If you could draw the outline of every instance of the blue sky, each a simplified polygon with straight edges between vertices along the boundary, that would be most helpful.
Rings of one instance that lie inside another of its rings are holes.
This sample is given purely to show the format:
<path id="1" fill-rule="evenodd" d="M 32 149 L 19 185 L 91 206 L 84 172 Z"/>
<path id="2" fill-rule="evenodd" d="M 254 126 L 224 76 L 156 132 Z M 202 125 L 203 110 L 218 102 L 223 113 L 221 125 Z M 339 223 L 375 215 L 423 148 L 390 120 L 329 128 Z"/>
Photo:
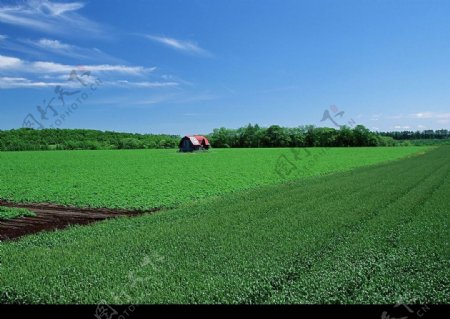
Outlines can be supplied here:
<path id="1" fill-rule="evenodd" d="M 326 109 L 337 124 L 362 124 L 373 130 L 414 130 L 450 128 L 450 1 L 360 0 L 356 1 L 246 0 L 187 0 L 31 1 L 1 1 L 0 9 L 0 129 L 18 128 L 26 125 L 36 127 L 85 128 L 146 133 L 168 133 L 179 134 L 208 133 L 214 128 L 223 126 L 233 128 L 256 122 L 264 126 L 275 124 L 294 127 L 299 125 L 334 126 L 331 120 L 320 121 Z"/>

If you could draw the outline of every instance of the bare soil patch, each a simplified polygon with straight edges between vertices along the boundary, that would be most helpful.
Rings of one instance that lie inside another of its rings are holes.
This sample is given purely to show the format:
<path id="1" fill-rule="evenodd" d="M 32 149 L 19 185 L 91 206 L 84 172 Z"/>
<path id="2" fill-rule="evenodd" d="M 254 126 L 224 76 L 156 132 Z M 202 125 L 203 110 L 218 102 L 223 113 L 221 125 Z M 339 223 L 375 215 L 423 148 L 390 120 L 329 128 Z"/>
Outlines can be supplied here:
<path id="1" fill-rule="evenodd" d="M 22 217 L 10 220 L 0 220 L 0 241 L 15 239 L 27 235 L 37 233 L 43 231 L 52 231 L 65 228 L 71 225 L 84 225 L 111 218 L 127 216 L 131 217 L 154 212 L 159 209 L 143 211 L 118 210 L 102 208 L 97 209 L 89 208 L 81 208 L 61 206 L 47 203 L 31 204 L 19 204 L 6 201 L 0 200 L 0 206 L 8 207 L 25 208 L 36 213 L 36 217 Z"/>

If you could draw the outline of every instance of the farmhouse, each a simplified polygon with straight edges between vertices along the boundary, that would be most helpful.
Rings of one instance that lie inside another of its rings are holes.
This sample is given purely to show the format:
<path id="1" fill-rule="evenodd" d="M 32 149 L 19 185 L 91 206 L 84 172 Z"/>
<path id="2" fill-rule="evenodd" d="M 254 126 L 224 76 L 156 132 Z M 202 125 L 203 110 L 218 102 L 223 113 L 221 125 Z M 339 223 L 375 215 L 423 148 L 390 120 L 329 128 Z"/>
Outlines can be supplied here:
<path id="1" fill-rule="evenodd" d="M 189 136 L 186 136 L 182 138 L 179 144 L 179 148 L 180 152 L 191 152 L 197 150 L 207 150 L 210 148 L 210 144 L 207 138 L 203 136 L 199 135 L 193 135 Z"/>

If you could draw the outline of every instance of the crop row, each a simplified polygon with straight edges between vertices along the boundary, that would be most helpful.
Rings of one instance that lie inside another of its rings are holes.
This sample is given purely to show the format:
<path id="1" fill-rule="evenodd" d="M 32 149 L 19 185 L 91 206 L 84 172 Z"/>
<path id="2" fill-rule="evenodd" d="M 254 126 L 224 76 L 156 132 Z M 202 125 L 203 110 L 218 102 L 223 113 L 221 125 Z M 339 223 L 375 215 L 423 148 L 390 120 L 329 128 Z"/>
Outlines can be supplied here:
<path id="1" fill-rule="evenodd" d="M 444 303 L 449 301 L 450 293 L 449 223 L 450 147 L 442 147 L 425 154 L 398 161 L 320 177 L 312 177 L 279 185 L 230 194 L 198 203 L 192 203 L 171 211 L 134 218 L 123 218 L 102 222 L 89 227 L 74 227 L 65 231 L 30 236 L 18 241 L 0 244 L 0 301 L 9 303 L 97 303 L 102 300 L 111 303 L 395 303 L 401 300 L 407 303 Z"/>
<path id="2" fill-rule="evenodd" d="M 35 213 L 23 208 L 16 208 L 4 207 L 0 206 L 0 220 L 5 219 L 13 219 L 26 216 L 31 217 L 36 216 L 36 214 Z"/>
<path id="3" fill-rule="evenodd" d="M 214 149 L 209 152 L 189 154 L 181 154 L 171 150 L 88 151 L 42 152 L 0 152 L 0 198 L 18 202 L 47 202 L 72 206 L 144 209 L 163 207 L 174 207 L 189 201 L 265 185 L 270 185 L 303 177 L 347 170 L 358 167 L 401 158 L 427 150 L 420 147 L 400 147 L 396 148 L 353 148 L 271 149 Z"/>

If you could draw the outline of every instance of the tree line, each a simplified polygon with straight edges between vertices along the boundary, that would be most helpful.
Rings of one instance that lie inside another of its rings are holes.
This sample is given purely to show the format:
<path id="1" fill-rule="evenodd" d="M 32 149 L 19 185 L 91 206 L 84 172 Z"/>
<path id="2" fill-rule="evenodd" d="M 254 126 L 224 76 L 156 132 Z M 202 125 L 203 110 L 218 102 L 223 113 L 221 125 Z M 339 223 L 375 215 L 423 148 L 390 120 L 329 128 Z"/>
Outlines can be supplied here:
<path id="1" fill-rule="evenodd" d="M 395 140 L 389 136 L 383 136 L 373 132 L 361 125 L 351 128 L 344 126 L 338 130 L 333 128 L 319 127 L 315 127 L 311 125 L 292 128 L 282 127 L 277 125 L 273 125 L 267 128 L 261 127 L 256 124 L 254 125 L 250 124 L 245 127 L 237 129 L 228 129 L 223 127 L 218 129 L 214 129 L 208 136 L 213 147 L 234 147 L 238 148 L 247 147 L 339 147 L 366 146 L 393 146 L 397 145 Z"/>
<path id="2" fill-rule="evenodd" d="M 436 130 L 436 131 L 432 130 L 416 131 L 408 131 L 382 132 L 378 133 L 383 136 L 389 136 L 397 140 L 414 140 L 437 139 L 446 139 L 450 137 L 450 133 L 447 129 Z"/>
<path id="3" fill-rule="evenodd" d="M 450 143 L 449 132 L 445 130 L 414 132 L 383 132 L 379 133 L 373 132 L 361 125 L 357 125 L 353 128 L 345 127 L 338 129 L 322 127 L 315 127 L 310 125 L 291 128 L 274 125 L 267 127 L 261 127 L 257 124 L 248 124 L 247 126 L 236 129 L 220 128 L 214 129 L 212 133 L 206 135 L 210 141 L 213 148 L 286 147 L 347 147 L 370 146 L 426 145 Z M 79 129 L 46 129 L 38 130 L 27 128 L 0 131 L 0 151 L 52 150 L 78 150 L 85 149 L 89 150 L 112 149 L 154 149 L 177 148 L 181 137 L 177 135 L 155 134 L 139 134 Z"/>
<path id="4" fill-rule="evenodd" d="M 48 129 L 36 130 L 28 128 L 23 128 L 15 130 L 0 131 L 0 150 L 5 151 L 47 150 L 76 150 L 80 149 L 87 150 L 114 149 L 139 149 L 162 148 L 174 148 L 178 146 L 180 136 L 159 134 L 158 135 L 146 134 L 120 133 L 116 132 L 79 129 Z"/>

